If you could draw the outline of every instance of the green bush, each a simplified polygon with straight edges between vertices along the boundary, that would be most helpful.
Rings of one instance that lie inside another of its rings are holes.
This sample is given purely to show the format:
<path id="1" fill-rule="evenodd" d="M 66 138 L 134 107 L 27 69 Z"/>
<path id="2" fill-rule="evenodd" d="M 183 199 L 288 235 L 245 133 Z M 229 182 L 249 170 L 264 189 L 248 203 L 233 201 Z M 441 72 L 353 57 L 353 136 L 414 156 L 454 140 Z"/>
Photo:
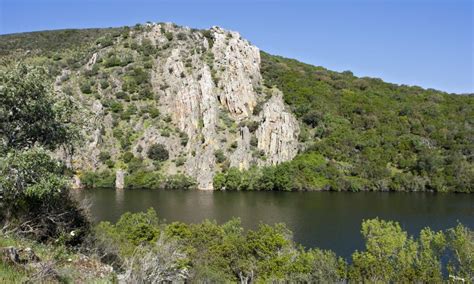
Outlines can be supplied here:
<path id="1" fill-rule="evenodd" d="M 214 152 L 214 155 L 216 159 L 217 163 L 222 163 L 227 159 L 225 155 L 223 150 L 219 149 Z"/>
<path id="2" fill-rule="evenodd" d="M 103 63 L 106 68 L 116 67 L 117 66 L 121 66 L 122 64 L 121 60 L 116 55 L 112 55 L 105 59 Z"/>
<path id="3" fill-rule="evenodd" d="M 133 153 L 129 152 L 125 152 L 122 157 L 122 159 L 125 163 L 129 163 L 134 157 Z"/>
<path id="4" fill-rule="evenodd" d="M 169 156 L 169 153 L 165 146 L 162 144 L 152 144 L 149 148 L 147 152 L 147 154 L 148 158 L 149 158 L 156 161 L 164 161 L 168 160 Z"/>
<path id="5" fill-rule="evenodd" d="M 164 182 L 163 187 L 165 189 L 180 190 L 184 190 L 195 189 L 197 184 L 195 180 L 192 178 L 183 174 L 177 174 L 175 175 L 167 176 Z"/>
<path id="6" fill-rule="evenodd" d="M 78 132 L 71 124 L 73 106 L 69 100 L 59 94 L 54 94 L 49 84 L 47 74 L 44 69 L 28 67 L 24 65 L 17 65 L 0 71 L 0 129 L 0 225 L 4 231 L 13 231 L 22 236 L 31 238 L 38 241 L 55 241 L 61 238 L 64 245 L 75 245 L 82 241 L 89 229 L 89 222 L 75 200 L 69 196 L 69 185 L 64 164 L 52 158 L 50 153 L 63 146 L 65 150 L 70 148 Z M 70 235 L 70 231 L 75 231 L 75 235 Z"/>
<path id="7" fill-rule="evenodd" d="M 473 231 L 461 225 L 443 232 L 435 232 L 428 228 L 421 230 L 417 238 L 409 236 L 396 222 L 375 219 L 362 221 L 362 232 L 365 242 L 365 250 L 353 252 L 352 263 L 348 263 L 331 251 L 316 249 L 305 249 L 292 240 L 292 232 L 282 224 L 269 225 L 263 224 L 253 230 L 244 230 L 239 219 L 233 219 L 220 225 L 213 221 L 206 220 L 200 223 L 190 224 L 175 222 L 169 224 L 160 223 L 153 210 L 149 209 L 146 213 L 125 213 L 115 225 L 104 221 L 95 229 L 103 252 L 117 253 L 122 262 L 135 277 L 143 276 L 150 277 L 150 273 L 141 276 L 142 270 L 130 265 L 138 262 L 140 267 L 162 268 L 153 271 L 166 271 L 166 279 L 178 279 L 191 282 L 241 282 L 249 281 L 257 283 L 276 282 L 294 283 L 347 282 L 415 282 L 438 283 L 448 280 L 447 275 L 443 276 L 442 271 L 448 271 L 449 275 L 467 279 L 472 278 Z M 147 252 L 155 252 L 160 261 L 151 265 Z M 164 275 L 157 273 L 155 280 L 163 279 Z M 148 263 L 143 262 L 144 257 Z"/>
<path id="8" fill-rule="evenodd" d="M 125 177 L 125 187 L 128 189 L 157 189 L 161 188 L 162 182 L 162 177 L 160 173 L 143 169 L 138 169 L 128 173 Z"/>
<path id="9" fill-rule="evenodd" d="M 111 188 L 115 187 L 115 175 L 112 171 L 108 170 L 102 170 L 104 171 L 92 172 L 86 172 L 82 173 L 80 177 L 81 183 L 85 188 Z"/>
<path id="10" fill-rule="evenodd" d="M 109 252 L 117 250 L 121 258 L 130 257 L 139 245 L 151 245 L 157 240 L 160 232 L 159 227 L 159 222 L 156 213 L 153 209 L 149 209 L 147 212 L 133 213 L 126 213 L 122 215 L 115 225 L 108 222 L 102 222 L 96 227 L 95 232 L 99 246 L 103 251 Z"/>
<path id="11" fill-rule="evenodd" d="M 110 153 L 106 151 L 101 151 L 103 152 L 100 152 L 99 156 L 99 160 L 103 163 L 104 163 L 111 158 L 111 157 Z"/>
<path id="12" fill-rule="evenodd" d="M 82 83 L 81 81 L 80 88 L 81 92 L 85 94 L 91 94 L 93 92 L 92 87 L 92 82 L 90 81 L 83 81 Z"/>

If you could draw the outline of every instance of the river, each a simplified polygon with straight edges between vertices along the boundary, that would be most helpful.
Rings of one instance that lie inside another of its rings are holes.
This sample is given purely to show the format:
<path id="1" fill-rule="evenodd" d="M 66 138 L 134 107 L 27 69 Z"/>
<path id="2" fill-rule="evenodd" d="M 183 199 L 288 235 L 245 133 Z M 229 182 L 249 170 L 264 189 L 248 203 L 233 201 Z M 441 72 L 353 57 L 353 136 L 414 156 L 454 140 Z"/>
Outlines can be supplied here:
<path id="1" fill-rule="evenodd" d="M 294 240 L 309 248 L 314 247 L 334 250 L 338 255 L 348 258 L 355 249 L 363 250 L 363 240 L 359 230 L 363 219 L 378 217 L 387 220 L 396 220 L 412 235 L 416 235 L 420 229 L 428 226 L 435 230 L 445 229 L 455 226 L 458 221 L 469 227 L 474 229 L 474 195 L 462 194 L 362 192 L 357 193 L 341 192 L 220 192 L 192 191 L 138 190 L 93 189 L 95 190 L 81 190 L 76 193 L 80 199 L 87 199 L 91 204 L 91 212 L 95 222 L 107 220 L 114 222 L 125 212 L 138 212 L 153 207 L 161 218 L 169 222 L 178 221 L 193 223 L 208 219 L 222 223 L 234 217 L 240 217 L 244 228 L 256 228 L 260 222 L 271 224 L 282 222 L 294 232 Z"/>

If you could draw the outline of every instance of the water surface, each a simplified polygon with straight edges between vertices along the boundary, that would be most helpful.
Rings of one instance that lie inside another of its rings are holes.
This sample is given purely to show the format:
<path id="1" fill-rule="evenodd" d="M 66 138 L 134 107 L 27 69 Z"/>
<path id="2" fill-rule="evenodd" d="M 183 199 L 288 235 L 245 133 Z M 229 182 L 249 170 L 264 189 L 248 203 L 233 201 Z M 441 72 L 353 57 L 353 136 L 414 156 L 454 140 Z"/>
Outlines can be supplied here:
<path id="1" fill-rule="evenodd" d="M 417 234 L 419 230 L 427 226 L 437 230 L 453 227 L 459 222 L 474 229 L 474 195 L 462 194 L 406 193 L 379 193 L 373 192 L 359 193 L 337 192 L 228 192 L 141 190 L 132 190 L 96 189 L 79 191 L 78 196 L 82 199 L 87 198 L 92 203 L 91 212 L 96 222 L 105 220 L 115 222 L 125 211 L 138 212 L 153 207 L 157 212 L 159 217 L 168 221 L 181 221 L 189 223 L 200 222 L 205 219 L 212 219 L 222 223 L 234 217 L 240 217 L 244 228 L 256 228 L 260 222 L 271 224 L 283 222 L 294 232 L 294 240 L 308 247 L 317 247 L 332 250 L 344 257 L 349 257 L 354 250 L 363 248 L 363 242 L 360 232 L 360 226 L 363 219 L 379 217 L 388 220 L 396 220 L 411 234 Z"/>

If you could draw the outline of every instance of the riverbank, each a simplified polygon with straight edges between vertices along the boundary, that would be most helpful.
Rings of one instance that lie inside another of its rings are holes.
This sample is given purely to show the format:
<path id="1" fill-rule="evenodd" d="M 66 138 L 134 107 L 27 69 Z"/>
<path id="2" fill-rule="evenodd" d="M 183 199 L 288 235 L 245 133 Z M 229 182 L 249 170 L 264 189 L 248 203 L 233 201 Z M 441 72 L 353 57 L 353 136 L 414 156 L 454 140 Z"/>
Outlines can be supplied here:
<path id="1" fill-rule="evenodd" d="M 221 225 L 211 221 L 192 224 L 177 222 L 167 223 L 158 218 L 154 210 L 150 209 L 145 212 L 123 214 L 116 223 L 102 222 L 94 228 L 90 237 L 95 241 L 72 247 L 64 246 L 57 242 L 42 244 L 10 235 L 0 234 L 1 261 L 0 268 L 0 282 L 15 283 L 23 281 L 58 283 L 69 281 L 103 283 L 129 282 L 133 283 L 171 281 L 239 282 L 243 283 L 280 281 L 305 282 L 375 281 L 380 282 L 440 282 L 449 279 L 468 281 L 473 281 L 472 258 L 474 251 L 474 232 L 461 224 L 444 231 L 436 231 L 426 228 L 420 231 L 417 238 L 410 237 L 397 222 L 374 219 L 363 221 L 360 232 L 364 237 L 364 249 L 353 252 L 349 263 L 330 250 L 306 249 L 292 239 L 293 233 L 283 224 L 270 225 L 260 224 L 256 230 L 244 230 L 239 219 L 233 219 Z"/>
<path id="2" fill-rule="evenodd" d="M 363 249 L 364 242 L 360 232 L 360 227 L 363 220 L 378 217 L 388 220 L 398 221 L 409 234 L 416 236 L 420 230 L 427 226 L 437 230 L 443 230 L 456 226 L 458 221 L 474 229 L 474 196 L 461 194 L 362 192 L 357 193 L 343 192 L 252 192 L 222 191 L 208 192 L 189 190 L 131 190 L 98 189 L 75 191 L 77 198 L 90 204 L 90 210 L 95 222 L 105 221 L 116 222 L 124 212 L 138 212 L 152 208 L 156 210 L 159 217 L 169 222 L 178 221 L 186 223 L 199 223 L 207 219 L 214 220 L 222 224 L 235 217 L 241 218 L 243 228 L 256 229 L 260 223 L 272 224 L 283 222 L 293 231 L 295 241 L 309 248 L 317 248 L 329 249 L 348 260 L 355 249 Z"/>

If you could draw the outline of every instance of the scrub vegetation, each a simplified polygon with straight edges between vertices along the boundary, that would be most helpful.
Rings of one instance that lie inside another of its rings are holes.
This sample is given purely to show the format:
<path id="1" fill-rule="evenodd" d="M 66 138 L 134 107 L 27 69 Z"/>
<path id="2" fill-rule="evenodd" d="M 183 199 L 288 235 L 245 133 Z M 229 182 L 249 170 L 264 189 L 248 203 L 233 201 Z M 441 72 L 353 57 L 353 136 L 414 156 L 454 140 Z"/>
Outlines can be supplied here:
<path id="1" fill-rule="evenodd" d="M 294 160 L 275 166 L 263 168 L 253 168 L 247 171 L 232 169 L 216 176 L 214 182 L 215 188 L 230 190 L 309 190 L 360 191 L 364 190 L 383 191 L 407 191 L 472 192 L 474 188 L 473 140 L 474 96 L 449 94 L 435 90 L 387 83 L 375 78 L 357 78 L 349 71 L 340 73 L 262 52 L 262 74 L 267 87 L 277 86 L 283 92 L 285 101 L 300 120 L 302 127 L 300 139 L 304 146 L 299 155 Z"/>
<path id="2" fill-rule="evenodd" d="M 396 222 L 377 219 L 363 220 L 361 230 L 365 243 L 364 249 L 353 253 L 350 259 L 343 259 L 331 251 L 316 248 L 308 249 L 293 241 L 292 232 L 283 224 L 261 224 L 257 229 L 245 230 L 237 218 L 220 225 L 213 221 L 190 224 L 161 221 L 153 209 L 144 212 L 124 214 L 116 223 L 104 222 L 93 225 L 84 206 L 76 201 L 71 188 L 72 171 L 58 155 L 70 153 L 83 138 L 81 134 L 76 101 L 66 92 L 59 94 L 54 91 L 52 79 L 62 64 L 75 68 L 84 64 L 83 52 L 91 46 L 81 44 L 92 40 L 97 46 L 111 46 L 117 36 L 126 36 L 129 28 L 116 29 L 48 32 L 25 35 L 2 36 L 0 52 L 10 68 L 0 68 L 0 282 L 64 283 L 71 282 L 99 283 L 218 282 L 260 283 L 265 282 L 425 282 L 460 281 L 469 283 L 474 281 L 474 232 L 461 224 L 445 231 L 421 230 L 417 236 L 411 236 Z M 215 188 L 229 190 L 372 190 L 472 192 L 473 180 L 472 148 L 473 96 L 455 96 L 432 90 L 388 84 L 376 79 L 356 78 L 349 72 L 338 73 L 263 53 L 262 70 L 267 87 L 276 86 L 283 91 L 285 100 L 304 126 L 300 138 L 304 146 L 296 159 L 279 165 L 240 171 L 232 167 L 214 178 Z M 106 110 L 115 113 L 113 127 L 123 153 L 100 152 L 99 159 L 106 165 L 100 172 L 83 173 L 84 182 L 91 187 L 107 187 L 116 182 L 111 170 L 118 164 L 130 170 L 124 182 L 127 188 L 194 188 L 195 182 L 185 175 L 162 176 L 158 170 L 170 157 L 168 150 L 158 143 L 143 151 L 152 162 L 134 156 L 130 148 L 131 133 L 122 125 L 138 112 L 129 101 L 141 98 L 151 101 L 146 65 L 129 68 L 124 76 L 124 90 L 105 102 Z M 107 90 L 109 81 L 97 82 L 92 67 L 86 75 L 80 91 L 85 95 L 97 95 L 99 86 Z M 111 54 L 102 64 L 102 70 L 130 64 L 128 57 Z M 156 51 L 145 40 L 142 45 L 130 47 L 149 55 Z M 159 112 L 151 102 L 146 109 L 147 117 L 160 121 Z M 188 144 L 188 136 L 175 132 L 178 142 Z M 214 157 L 224 164 L 227 156 L 216 150 Z M 171 36 L 169 40 L 184 40 L 186 35 Z M 26 62 L 13 64 L 16 55 Z M 176 159 L 174 163 L 183 165 L 185 161 Z M 120 158 L 111 162 L 112 153 Z M 28 58 L 32 52 L 41 56 Z M 140 64 L 149 60 L 142 57 Z"/>

